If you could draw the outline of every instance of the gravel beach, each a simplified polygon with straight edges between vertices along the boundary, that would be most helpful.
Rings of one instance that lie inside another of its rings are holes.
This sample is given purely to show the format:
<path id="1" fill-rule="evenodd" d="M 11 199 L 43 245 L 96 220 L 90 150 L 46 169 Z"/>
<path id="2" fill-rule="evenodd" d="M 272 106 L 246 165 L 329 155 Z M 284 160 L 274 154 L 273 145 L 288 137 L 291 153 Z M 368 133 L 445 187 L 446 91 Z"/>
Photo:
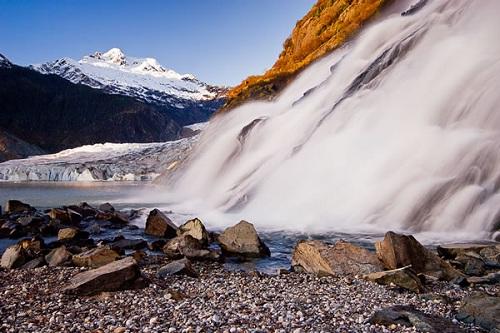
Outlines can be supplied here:
<path id="1" fill-rule="evenodd" d="M 161 266 L 169 261 L 161 257 L 157 262 L 141 267 L 143 274 L 152 281 L 145 289 L 101 293 L 95 296 L 79 297 L 66 295 L 60 292 L 72 276 L 87 269 L 71 267 L 45 267 L 30 269 L 0 271 L 0 332 L 270 332 L 417 332 L 415 328 L 371 325 L 367 321 L 376 310 L 393 305 L 412 305 L 426 313 L 451 320 L 469 332 L 483 332 L 480 328 L 464 324 L 454 319 L 461 300 L 474 291 L 484 291 L 492 295 L 500 295 L 499 285 L 462 288 L 443 282 L 433 283 L 430 287 L 431 294 L 418 295 L 407 291 L 353 278 L 318 277 L 310 274 L 298 273 L 267 275 L 256 272 L 230 272 L 217 263 L 197 263 L 193 265 L 200 275 L 198 279 L 184 276 L 170 276 L 164 279 L 158 278 L 156 274 Z"/>

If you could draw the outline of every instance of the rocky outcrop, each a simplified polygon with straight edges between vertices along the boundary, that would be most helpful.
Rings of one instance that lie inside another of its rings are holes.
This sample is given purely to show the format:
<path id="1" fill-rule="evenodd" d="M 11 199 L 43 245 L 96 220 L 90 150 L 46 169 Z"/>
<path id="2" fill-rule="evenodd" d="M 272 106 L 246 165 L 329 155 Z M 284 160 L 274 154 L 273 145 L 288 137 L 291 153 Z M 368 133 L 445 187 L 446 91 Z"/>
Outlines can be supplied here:
<path id="1" fill-rule="evenodd" d="M 96 269 L 80 273 L 74 276 L 66 287 L 64 287 L 63 292 L 67 294 L 86 295 L 90 295 L 105 291 L 114 291 L 133 288 L 141 276 L 140 270 L 135 260 L 128 256 L 127 258 L 113 262 Z"/>
<path id="2" fill-rule="evenodd" d="M 177 231 L 177 235 L 189 235 L 196 239 L 202 243 L 202 245 L 207 245 L 209 241 L 209 235 L 205 227 L 201 221 L 197 218 L 190 220 L 185 223 L 179 227 Z"/>
<path id="3" fill-rule="evenodd" d="M 434 253 L 427 249 L 412 236 L 404 235 L 400 235 L 390 231 L 386 233 L 383 241 L 379 241 L 375 243 L 377 255 L 387 269 L 395 269 L 410 266 L 417 273 L 421 273 L 449 281 L 459 276 L 463 275 Z"/>
<path id="4" fill-rule="evenodd" d="M 376 311 L 373 316 L 369 319 L 369 323 L 387 326 L 394 328 L 398 325 L 406 327 L 415 327 L 417 331 L 432 333 L 460 333 L 465 331 L 447 319 L 428 315 L 418 310 L 411 306 L 397 305 Z"/>
<path id="5" fill-rule="evenodd" d="M 420 293 L 426 290 L 419 277 L 409 267 L 386 271 L 371 273 L 363 276 L 364 279 L 384 285 L 394 285 L 416 293 Z"/>
<path id="6" fill-rule="evenodd" d="M 374 253 L 344 241 L 337 241 L 334 245 L 315 240 L 310 241 L 299 241 L 293 252 L 292 261 L 292 266 L 296 271 L 299 267 L 307 272 L 322 275 L 332 275 L 337 276 L 367 274 L 382 270 L 382 265 Z"/>
<path id="7" fill-rule="evenodd" d="M 146 222 L 145 232 L 146 234 L 158 237 L 172 238 L 177 235 L 177 226 L 163 213 L 157 209 L 155 209 L 150 212 Z"/>
<path id="8" fill-rule="evenodd" d="M 2 162 L 13 159 L 19 159 L 26 158 L 30 156 L 41 155 L 46 153 L 46 152 L 34 144 L 30 144 L 20 139 L 4 130 L 0 129 L 0 162 Z"/>
<path id="9" fill-rule="evenodd" d="M 252 257 L 261 257 L 270 256 L 270 251 L 258 235 L 254 227 L 251 223 L 244 221 L 240 221 L 239 223 L 231 227 L 225 229 L 218 237 L 218 241 L 224 254 L 231 256 Z"/>
<path id="10" fill-rule="evenodd" d="M 117 252 L 109 248 L 104 246 L 89 250 L 73 256 L 72 259 L 73 264 L 77 266 L 84 267 L 97 268 L 105 265 L 115 261 L 119 256 Z"/>
<path id="11" fill-rule="evenodd" d="M 186 275 L 192 277 L 198 277 L 198 273 L 192 266 L 191 262 L 186 258 L 174 261 L 160 268 L 157 274 L 160 278 L 164 278 L 168 276 L 177 275 Z"/>
<path id="12" fill-rule="evenodd" d="M 500 332 L 500 297 L 496 296 L 492 296 L 482 293 L 476 293 L 464 299 L 463 303 L 456 318 L 467 323 L 473 323 L 491 332 Z"/>

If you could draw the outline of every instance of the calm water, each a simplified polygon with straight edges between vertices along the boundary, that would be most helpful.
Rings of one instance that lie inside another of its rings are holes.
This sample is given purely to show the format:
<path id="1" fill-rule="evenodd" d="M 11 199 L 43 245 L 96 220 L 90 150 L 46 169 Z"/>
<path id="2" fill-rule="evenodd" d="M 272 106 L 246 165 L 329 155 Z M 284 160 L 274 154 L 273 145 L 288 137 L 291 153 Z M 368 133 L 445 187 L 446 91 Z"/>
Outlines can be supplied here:
<path id="1" fill-rule="evenodd" d="M 155 185 L 147 183 L 119 182 L 66 183 L 0 183 L 0 200 L 2 207 L 8 199 L 16 199 L 28 203 L 37 208 L 42 209 L 78 203 L 85 201 L 92 205 L 98 205 L 104 202 L 109 202 L 119 209 L 138 209 L 145 208 L 143 217 L 134 223 L 142 226 L 149 209 L 161 205 L 153 203 L 146 204 L 142 203 L 135 204 L 129 199 L 140 193 L 155 191 Z M 333 233 L 318 235 L 311 235 L 299 233 L 275 232 L 268 233 L 261 233 L 261 237 L 271 250 L 272 254 L 271 258 L 261 259 L 242 262 L 231 260 L 226 263 L 226 268 L 234 270 L 258 270 L 270 273 L 274 272 L 279 268 L 289 268 L 292 249 L 299 239 L 320 239 L 332 242 L 339 239 L 349 240 L 368 248 L 373 248 L 374 241 L 383 235 L 360 235 Z M 129 238 L 146 238 L 142 230 L 111 230 L 102 234 L 97 238 L 111 238 L 120 233 Z M 2 239 L 0 243 L 0 252 L 18 240 Z"/>

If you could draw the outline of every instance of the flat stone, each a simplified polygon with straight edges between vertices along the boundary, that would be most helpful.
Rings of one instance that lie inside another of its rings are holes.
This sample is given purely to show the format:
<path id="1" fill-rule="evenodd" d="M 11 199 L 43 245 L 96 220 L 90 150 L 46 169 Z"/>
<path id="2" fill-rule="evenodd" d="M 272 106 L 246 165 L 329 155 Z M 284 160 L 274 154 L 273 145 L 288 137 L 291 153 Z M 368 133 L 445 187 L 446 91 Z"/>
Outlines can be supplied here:
<path id="1" fill-rule="evenodd" d="M 337 276 L 367 274 L 381 271 L 383 269 L 382 265 L 374 253 L 367 250 L 344 241 L 337 241 L 334 245 L 317 240 L 310 241 L 299 241 L 294 249 L 292 259 L 292 267 L 300 266 L 304 271 L 321 275 L 332 275 Z"/>
<path id="2" fill-rule="evenodd" d="M 158 272 L 158 277 L 163 278 L 173 275 L 186 275 L 192 277 L 198 277 L 198 273 L 196 271 L 192 266 L 190 261 L 186 258 L 174 261 L 160 268 Z"/>
<path id="3" fill-rule="evenodd" d="M 105 291 L 114 291 L 133 288 L 135 283 L 141 276 L 140 270 L 134 258 L 128 257 L 127 258 L 110 263 L 99 268 L 77 274 L 71 279 L 69 284 L 62 291 L 67 294 L 86 295 L 90 295 Z"/>
<path id="4" fill-rule="evenodd" d="M 497 253 L 500 253 L 500 244 L 489 243 L 485 244 L 479 243 L 458 243 L 454 244 L 445 244 L 437 246 L 437 251 L 439 255 L 445 258 L 450 259 L 454 259 L 458 256 L 463 254 L 467 252 L 472 252 L 479 253 L 485 249 L 489 249 L 493 250 Z"/>
<path id="5" fill-rule="evenodd" d="M 157 209 L 153 209 L 149 214 L 146 222 L 145 231 L 146 234 L 158 237 L 172 238 L 177 235 L 177 226 L 163 213 Z"/>
<path id="6" fill-rule="evenodd" d="M 218 236 L 218 241 L 224 254 L 231 256 L 252 257 L 265 257 L 270 256 L 270 250 L 259 237 L 254 227 L 251 223 L 244 221 L 240 221 L 239 223 L 224 230 L 225 231 Z"/>
<path id="7" fill-rule="evenodd" d="M 363 276 L 364 279 L 384 285 L 394 285 L 416 293 L 420 293 L 426 290 L 420 279 L 415 272 L 414 272 L 409 268 L 401 268 L 393 270 L 371 273 Z"/>
<path id="8" fill-rule="evenodd" d="M 389 327 L 399 325 L 407 327 L 415 327 L 418 331 L 430 333 L 460 333 L 465 331 L 445 318 L 428 315 L 416 309 L 412 306 L 396 305 L 375 312 L 373 316 L 369 319 L 369 323 L 387 326 Z"/>
<path id="9" fill-rule="evenodd" d="M 117 252 L 113 250 L 108 247 L 99 247 L 73 256 L 72 259 L 73 263 L 77 266 L 84 267 L 97 268 L 103 266 L 112 262 L 116 260 L 119 256 Z"/>

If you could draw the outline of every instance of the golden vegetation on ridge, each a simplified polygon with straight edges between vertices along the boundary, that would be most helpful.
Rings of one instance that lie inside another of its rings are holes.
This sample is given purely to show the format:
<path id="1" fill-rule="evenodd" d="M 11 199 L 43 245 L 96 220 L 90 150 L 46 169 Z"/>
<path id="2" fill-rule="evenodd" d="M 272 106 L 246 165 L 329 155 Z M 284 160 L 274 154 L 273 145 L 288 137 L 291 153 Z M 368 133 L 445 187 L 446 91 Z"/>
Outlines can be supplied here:
<path id="1" fill-rule="evenodd" d="M 262 75 L 249 77 L 228 92 L 227 101 L 222 111 L 235 107 L 250 99 L 268 99 L 273 97 L 280 91 L 304 68 L 312 62 L 320 58 L 341 45 L 359 29 L 361 25 L 375 14 L 387 0 L 319 0 L 302 19 L 298 21 L 291 35 L 284 43 L 282 52 L 273 67 Z"/>

